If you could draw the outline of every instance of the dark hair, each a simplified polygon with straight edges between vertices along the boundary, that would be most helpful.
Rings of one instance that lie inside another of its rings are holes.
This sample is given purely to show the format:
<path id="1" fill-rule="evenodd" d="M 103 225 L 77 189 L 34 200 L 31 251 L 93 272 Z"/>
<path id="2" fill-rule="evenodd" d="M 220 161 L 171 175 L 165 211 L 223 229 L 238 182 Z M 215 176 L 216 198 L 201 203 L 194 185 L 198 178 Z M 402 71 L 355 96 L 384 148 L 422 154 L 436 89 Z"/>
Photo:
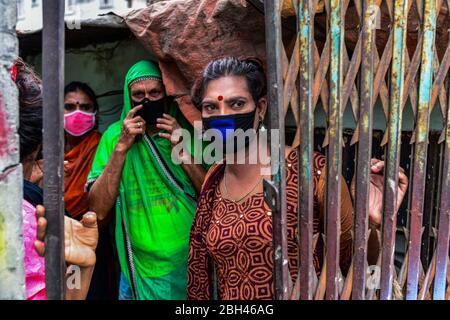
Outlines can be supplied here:
<path id="1" fill-rule="evenodd" d="M 21 162 L 39 149 L 42 145 L 42 125 L 43 121 L 42 94 L 42 82 L 32 68 L 25 63 L 22 59 L 18 58 L 15 63 L 17 70 L 16 84 L 18 89 L 19 97 L 19 128 L 18 132 L 20 139 L 20 160 Z"/>
<path id="2" fill-rule="evenodd" d="M 197 79 L 192 89 L 191 96 L 193 104 L 200 109 L 200 105 L 208 85 L 210 81 L 229 76 L 243 76 L 246 80 L 248 88 L 255 102 L 258 102 L 260 98 L 264 97 L 267 93 L 266 78 L 264 70 L 261 61 L 256 58 L 247 58 L 225 57 L 210 62 L 206 67 L 201 77 Z"/>
<path id="3" fill-rule="evenodd" d="M 94 110 L 98 112 L 99 106 L 97 100 L 96 95 L 92 88 L 87 84 L 82 82 L 77 81 L 73 81 L 66 85 L 64 89 L 64 95 L 66 95 L 69 93 L 74 92 L 81 91 L 87 95 L 93 103 L 94 105 Z"/>

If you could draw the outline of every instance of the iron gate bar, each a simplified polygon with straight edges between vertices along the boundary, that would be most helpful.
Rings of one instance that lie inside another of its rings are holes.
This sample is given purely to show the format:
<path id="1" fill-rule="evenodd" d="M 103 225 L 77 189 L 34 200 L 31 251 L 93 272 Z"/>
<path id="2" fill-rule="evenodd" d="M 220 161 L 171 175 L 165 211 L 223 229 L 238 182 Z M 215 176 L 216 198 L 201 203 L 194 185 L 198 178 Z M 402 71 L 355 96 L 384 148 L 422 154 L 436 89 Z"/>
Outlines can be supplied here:
<path id="1" fill-rule="evenodd" d="M 276 199 L 266 199 L 269 192 L 264 191 L 266 200 L 269 204 L 275 202 L 272 218 L 273 224 L 272 228 L 273 232 L 274 274 L 275 300 L 287 300 L 289 284 L 288 281 L 289 275 L 287 251 L 287 234 L 286 197 L 285 146 L 285 136 L 283 104 L 283 83 L 282 52 L 283 46 L 281 32 L 281 6 L 282 2 L 279 0 L 265 0 L 265 24 L 266 40 L 267 74 L 268 112 L 270 131 L 275 130 L 279 130 L 279 141 L 270 141 L 271 149 L 271 153 L 275 149 L 272 145 L 278 146 L 276 155 L 271 154 L 272 184 L 275 191 Z M 270 184 L 264 183 L 267 188 Z"/>
<path id="2" fill-rule="evenodd" d="M 284 99 L 283 108 L 271 108 L 272 112 L 283 112 L 274 123 L 279 126 L 290 105 L 299 126 L 294 141 L 300 142 L 299 155 L 299 195 L 300 271 L 298 281 L 301 299 L 321 298 L 338 299 L 338 290 L 340 218 L 339 205 L 330 205 L 331 198 L 340 199 L 336 193 L 337 187 L 330 187 L 330 177 L 340 179 L 342 158 L 337 161 L 341 133 L 335 131 L 342 130 L 342 112 L 346 105 L 345 101 L 350 99 L 358 127 L 351 142 L 358 142 L 356 180 L 355 248 L 350 277 L 346 280 L 343 298 L 364 299 L 368 235 L 361 232 L 367 230 L 368 220 L 366 202 L 370 164 L 371 120 L 374 105 L 379 95 L 388 123 L 382 145 L 387 144 L 385 149 L 386 161 L 383 197 L 382 251 L 377 264 L 381 266 L 381 299 L 392 299 L 395 274 L 394 255 L 397 219 L 396 214 L 401 137 L 402 112 L 409 96 L 417 122 L 415 139 L 410 142 L 419 144 L 419 130 L 428 135 L 428 119 L 435 102 L 440 101 L 442 114 L 448 114 L 448 105 L 441 102 L 450 98 L 446 92 L 440 92 L 448 74 L 450 52 L 449 45 L 439 66 L 436 51 L 425 48 L 434 44 L 425 33 L 428 29 L 419 30 L 417 43 L 413 56 L 410 60 L 406 44 L 407 30 L 407 20 L 414 1 L 419 7 L 420 22 L 433 20 L 432 13 L 422 9 L 422 2 L 411 0 L 386 0 L 383 5 L 387 5 L 392 26 L 381 58 L 374 43 L 369 41 L 368 31 L 372 32 L 372 42 L 375 31 L 366 29 L 367 9 L 376 0 L 360 0 L 354 3 L 363 24 L 351 60 L 347 58 L 345 48 L 342 44 L 343 20 L 349 0 L 325 1 L 327 16 L 327 35 L 323 50 L 319 52 L 314 40 L 310 42 L 311 49 L 305 39 L 313 37 L 312 26 L 305 22 L 314 17 L 313 8 L 317 4 L 303 0 L 296 0 L 292 3 L 297 12 L 298 30 L 294 53 L 289 61 L 281 44 L 272 51 L 280 50 L 278 56 L 272 53 L 272 60 L 268 59 L 268 66 L 273 68 L 273 56 L 281 59 L 281 75 L 278 79 L 278 89 L 284 93 L 280 100 Z M 327 157 L 326 246 L 327 254 L 318 290 L 311 296 L 310 258 L 314 249 L 308 244 L 311 240 L 309 192 L 311 185 L 307 185 L 311 163 L 308 142 L 310 138 L 307 126 L 311 126 L 312 118 L 307 116 L 310 112 L 308 93 L 314 106 L 320 95 L 324 109 L 328 115 L 328 128 L 324 146 L 328 145 Z M 425 270 L 421 269 L 414 273 L 418 280 L 420 272 L 426 275 L 425 284 L 420 293 L 421 298 L 427 297 L 435 279 L 436 300 L 450 294 L 450 288 L 446 288 L 450 225 L 450 214 L 448 206 L 449 179 L 448 156 L 449 144 L 447 140 L 440 170 L 447 173 L 440 175 L 437 202 L 441 201 L 438 243 L 432 265 Z M 285 185 L 277 182 L 274 176 L 274 183 L 264 182 L 267 201 L 272 198 L 279 199 Z M 418 233 L 413 224 L 407 234 L 420 240 L 408 246 L 410 251 L 420 251 L 421 227 Z M 413 162 L 419 161 L 417 154 L 426 162 L 427 150 L 420 151 L 415 147 Z M 428 104 L 426 121 L 420 120 L 420 106 L 424 101 Z M 399 281 L 402 288 L 412 279 L 404 274 Z M 405 271 L 415 258 L 408 257 L 401 269 Z M 440 143 L 448 138 L 448 128 L 442 132 Z M 360 67 L 358 93 L 354 84 Z M 294 86 L 297 69 L 300 77 L 298 87 Z M 279 293 L 289 286 L 278 283 Z M 276 2 L 272 6 L 280 10 L 282 2 Z M 280 225 L 280 232 L 274 230 L 274 242 L 282 230 Z M 421 89 L 427 88 L 428 96 L 422 94 L 417 83 Z M 390 81 L 384 79 L 390 68 Z M 275 200 L 275 211 L 279 212 L 279 206 Z M 439 10 L 434 7 L 434 20 Z M 437 8 L 441 7 L 442 1 L 437 0 Z M 281 38 L 281 29 L 274 33 Z M 412 199 L 410 206 L 418 205 Z M 446 269 L 442 271 L 434 270 L 440 267 Z M 366 169 L 367 179 L 362 178 Z M 425 200 L 421 194 L 422 207 Z M 338 17 L 341 23 L 336 28 Z M 333 176 L 332 169 L 339 174 Z M 421 218 L 422 212 L 414 218 Z M 373 87 L 369 85 L 371 76 Z M 417 286 L 414 294 L 417 299 Z M 310 65 L 314 61 L 313 71 Z M 344 69 L 348 73 L 343 77 Z M 417 175 L 414 166 L 412 172 Z M 307 88 L 312 85 L 312 92 Z M 337 210 L 330 213 L 330 208 Z M 411 187 L 408 192 L 413 193 Z"/>
<path id="3" fill-rule="evenodd" d="M 450 222 L 450 207 L 449 203 L 450 193 L 450 187 L 449 183 L 450 179 L 449 153 L 450 147 L 450 94 L 448 99 L 445 130 L 446 134 L 446 139 L 443 145 L 443 157 L 442 166 L 440 204 L 439 213 L 438 236 L 436 250 L 436 273 L 435 277 L 433 299 L 436 300 L 444 300 L 446 292 L 447 274 L 449 254 Z"/>
<path id="4" fill-rule="evenodd" d="M 391 78 L 389 117 L 387 126 L 388 136 L 388 143 L 386 149 L 386 163 L 384 172 L 383 209 L 381 263 L 381 286 L 380 300 L 388 300 L 392 299 L 392 287 L 394 272 L 394 256 L 395 240 L 397 216 L 396 211 L 396 206 L 398 190 L 398 180 L 392 177 L 398 177 L 399 171 L 399 159 L 401 139 L 402 109 L 402 101 L 404 85 L 406 47 L 406 32 L 408 12 L 408 2 L 411 0 L 395 0 L 394 5 L 393 36 Z"/>
<path id="5" fill-rule="evenodd" d="M 423 11 L 422 55 L 417 114 L 415 123 L 416 123 L 415 139 L 411 188 L 411 213 L 410 228 L 408 269 L 407 274 L 407 285 L 406 300 L 417 300 L 418 288 L 421 239 L 422 219 L 423 215 L 426 167 L 428 142 L 429 120 L 430 103 L 433 72 L 433 65 L 435 38 L 436 20 L 436 0 L 425 0 Z"/>
<path id="6" fill-rule="evenodd" d="M 64 56 L 64 1 L 44 0 L 43 5 L 43 40 L 42 63 L 43 91 L 43 128 L 44 182 L 44 203 L 48 223 L 45 246 L 46 250 L 45 256 L 46 274 L 46 294 L 48 300 L 63 300 L 65 295 L 65 288 L 64 281 L 65 271 L 64 248 L 64 196 L 63 192 L 64 182 L 63 158 L 64 154 L 63 117 Z"/>
<path id="7" fill-rule="evenodd" d="M 417 91 L 416 76 L 419 71 L 420 61 L 420 54 L 422 46 L 422 42 L 423 38 L 421 35 L 422 30 L 419 28 L 417 33 L 418 41 L 412 58 L 410 60 L 408 55 L 406 56 L 407 60 L 407 66 L 408 64 L 404 85 L 402 104 L 402 108 L 404 108 L 406 104 L 408 95 L 410 96 L 411 105 L 415 105 L 417 97 Z M 408 13 L 412 6 L 413 1 L 409 0 L 408 7 Z"/>
<path id="8" fill-rule="evenodd" d="M 342 0 L 331 0 L 330 7 L 331 11 L 329 20 L 331 37 L 329 92 L 329 107 L 328 111 L 329 131 L 329 141 L 327 157 L 326 210 L 326 215 L 327 219 L 326 230 L 326 295 L 326 300 L 336 300 L 339 298 L 338 285 L 338 276 L 340 252 L 340 231 L 341 227 L 340 218 L 341 200 L 342 148 L 342 137 L 343 131 L 342 126 L 341 93 L 343 75 L 342 70 L 343 65 L 342 60 L 343 37 Z"/>
<path id="9" fill-rule="evenodd" d="M 298 125 L 300 137 L 298 165 L 299 170 L 298 189 L 298 208 L 299 224 L 298 229 L 300 233 L 299 241 L 300 267 L 300 299 L 307 300 L 311 300 L 313 296 L 313 274 L 315 271 L 313 265 L 313 174 L 312 170 L 313 162 L 313 142 L 314 110 L 312 102 L 312 77 L 314 73 L 313 48 L 313 24 L 314 11 L 310 0 L 300 0 L 298 8 L 299 50 L 300 61 L 299 70 L 299 87 L 298 91 L 299 103 L 299 120 Z"/>
<path id="10" fill-rule="evenodd" d="M 375 16 L 374 0 L 362 0 L 362 17 L 363 19 L 361 40 L 362 44 L 361 49 L 361 55 L 363 58 L 361 62 L 360 85 L 360 103 L 358 123 L 359 123 L 359 137 L 357 149 L 356 183 L 355 206 L 355 219 L 354 260 L 353 287 L 352 298 L 356 300 L 365 300 L 367 254 L 368 226 L 368 214 L 369 194 L 372 147 L 372 134 L 373 120 L 372 103 L 373 81 L 373 59 Z"/>

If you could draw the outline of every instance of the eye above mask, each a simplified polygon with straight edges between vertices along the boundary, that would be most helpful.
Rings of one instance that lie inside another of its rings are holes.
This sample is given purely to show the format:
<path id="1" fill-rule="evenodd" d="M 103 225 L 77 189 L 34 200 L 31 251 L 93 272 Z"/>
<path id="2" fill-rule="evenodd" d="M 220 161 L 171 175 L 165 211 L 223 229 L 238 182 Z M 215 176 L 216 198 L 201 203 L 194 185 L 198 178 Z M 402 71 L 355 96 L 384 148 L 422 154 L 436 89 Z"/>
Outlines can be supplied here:
<path id="1" fill-rule="evenodd" d="M 95 124 L 96 116 L 96 112 L 92 113 L 79 110 L 77 110 L 70 113 L 64 115 L 64 125 L 65 131 L 71 135 L 76 137 L 81 136 L 85 134 L 94 128 Z"/>

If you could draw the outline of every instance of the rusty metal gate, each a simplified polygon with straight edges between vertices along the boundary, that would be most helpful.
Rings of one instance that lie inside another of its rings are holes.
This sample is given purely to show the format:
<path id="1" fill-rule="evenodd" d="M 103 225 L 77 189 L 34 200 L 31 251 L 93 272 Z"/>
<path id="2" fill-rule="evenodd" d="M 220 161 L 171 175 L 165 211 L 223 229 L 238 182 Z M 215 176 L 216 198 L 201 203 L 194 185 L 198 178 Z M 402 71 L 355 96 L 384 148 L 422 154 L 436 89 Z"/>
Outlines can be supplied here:
<path id="1" fill-rule="evenodd" d="M 264 4 L 266 25 L 270 128 L 284 131 L 286 114 L 291 111 L 297 123 L 294 145 L 299 148 L 299 193 L 300 289 L 293 288 L 289 281 L 287 260 L 284 156 L 279 156 L 280 162 L 271 164 L 281 168 L 271 182 L 265 182 L 265 197 L 276 204 L 273 219 L 276 299 L 288 299 L 296 296 L 302 299 L 450 299 L 449 244 L 450 227 L 449 186 L 450 170 L 448 162 L 450 144 L 449 127 L 450 92 L 449 88 L 450 44 L 447 31 L 436 35 L 438 17 L 448 25 L 450 0 L 266 0 Z M 351 144 L 356 144 L 356 189 L 354 203 L 353 254 L 350 270 L 344 278 L 339 269 L 340 208 L 343 135 L 343 111 L 350 104 L 356 125 Z M 382 105 L 386 120 L 386 129 L 382 143 L 386 160 L 383 201 L 383 220 L 379 235 L 381 251 L 376 266 L 367 266 L 369 178 L 373 136 L 373 108 L 378 100 Z M 327 115 L 327 129 L 324 144 L 327 156 L 326 225 L 324 237 L 326 250 L 323 268 L 318 280 L 312 263 L 315 240 L 313 236 L 313 184 L 312 175 L 314 111 L 320 102 Z M 421 265 L 421 249 L 430 115 L 433 108 L 440 108 L 444 122 L 440 140 L 440 165 L 436 179 L 437 189 L 435 203 L 438 213 L 435 244 L 430 265 Z M 414 130 L 411 140 L 411 170 L 409 174 L 408 219 L 410 228 L 405 231 L 407 248 L 401 268 L 395 270 L 394 256 L 397 222 L 396 205 L 398 177 L 402 127 L 402 114 L 407 101 L 411 104 L 414 116 Z M 289 6 L 295 11 L 294 37 L 286 40 L 282 11 Z M 351 51 L 346 34 L 350 7 L 357 20 L 354 43 Z M 323 44 L 318 42 L 316 14 L 319 10 L 326 25 Z M 385 41 L 380 41 L 380 11 L 383 15 Z M 376 271 L 380 277 L 375 286 L 368 285 L 373 276 L 368 270 Z M 412 23 L 415 27 L 415 41 L 411 41 L 406 35 Z M 279 149 L 279 154 L 284 155 L 284 134 L 280 134 Z"/>

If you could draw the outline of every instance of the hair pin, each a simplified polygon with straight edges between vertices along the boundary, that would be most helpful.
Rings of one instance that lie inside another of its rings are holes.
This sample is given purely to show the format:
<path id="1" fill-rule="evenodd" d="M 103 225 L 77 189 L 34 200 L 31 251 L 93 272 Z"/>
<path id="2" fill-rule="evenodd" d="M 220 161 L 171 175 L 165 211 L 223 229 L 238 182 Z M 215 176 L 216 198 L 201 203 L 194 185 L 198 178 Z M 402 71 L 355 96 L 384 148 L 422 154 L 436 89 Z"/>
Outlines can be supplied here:
<path id="1" fill-rule="evenodd" d="M 11 77 L 14 82 L 16 82 L 17 78 L 17 65 L 18 64 L 14 63 L 11 69 L 10 74 L 11 72 Z"/>

